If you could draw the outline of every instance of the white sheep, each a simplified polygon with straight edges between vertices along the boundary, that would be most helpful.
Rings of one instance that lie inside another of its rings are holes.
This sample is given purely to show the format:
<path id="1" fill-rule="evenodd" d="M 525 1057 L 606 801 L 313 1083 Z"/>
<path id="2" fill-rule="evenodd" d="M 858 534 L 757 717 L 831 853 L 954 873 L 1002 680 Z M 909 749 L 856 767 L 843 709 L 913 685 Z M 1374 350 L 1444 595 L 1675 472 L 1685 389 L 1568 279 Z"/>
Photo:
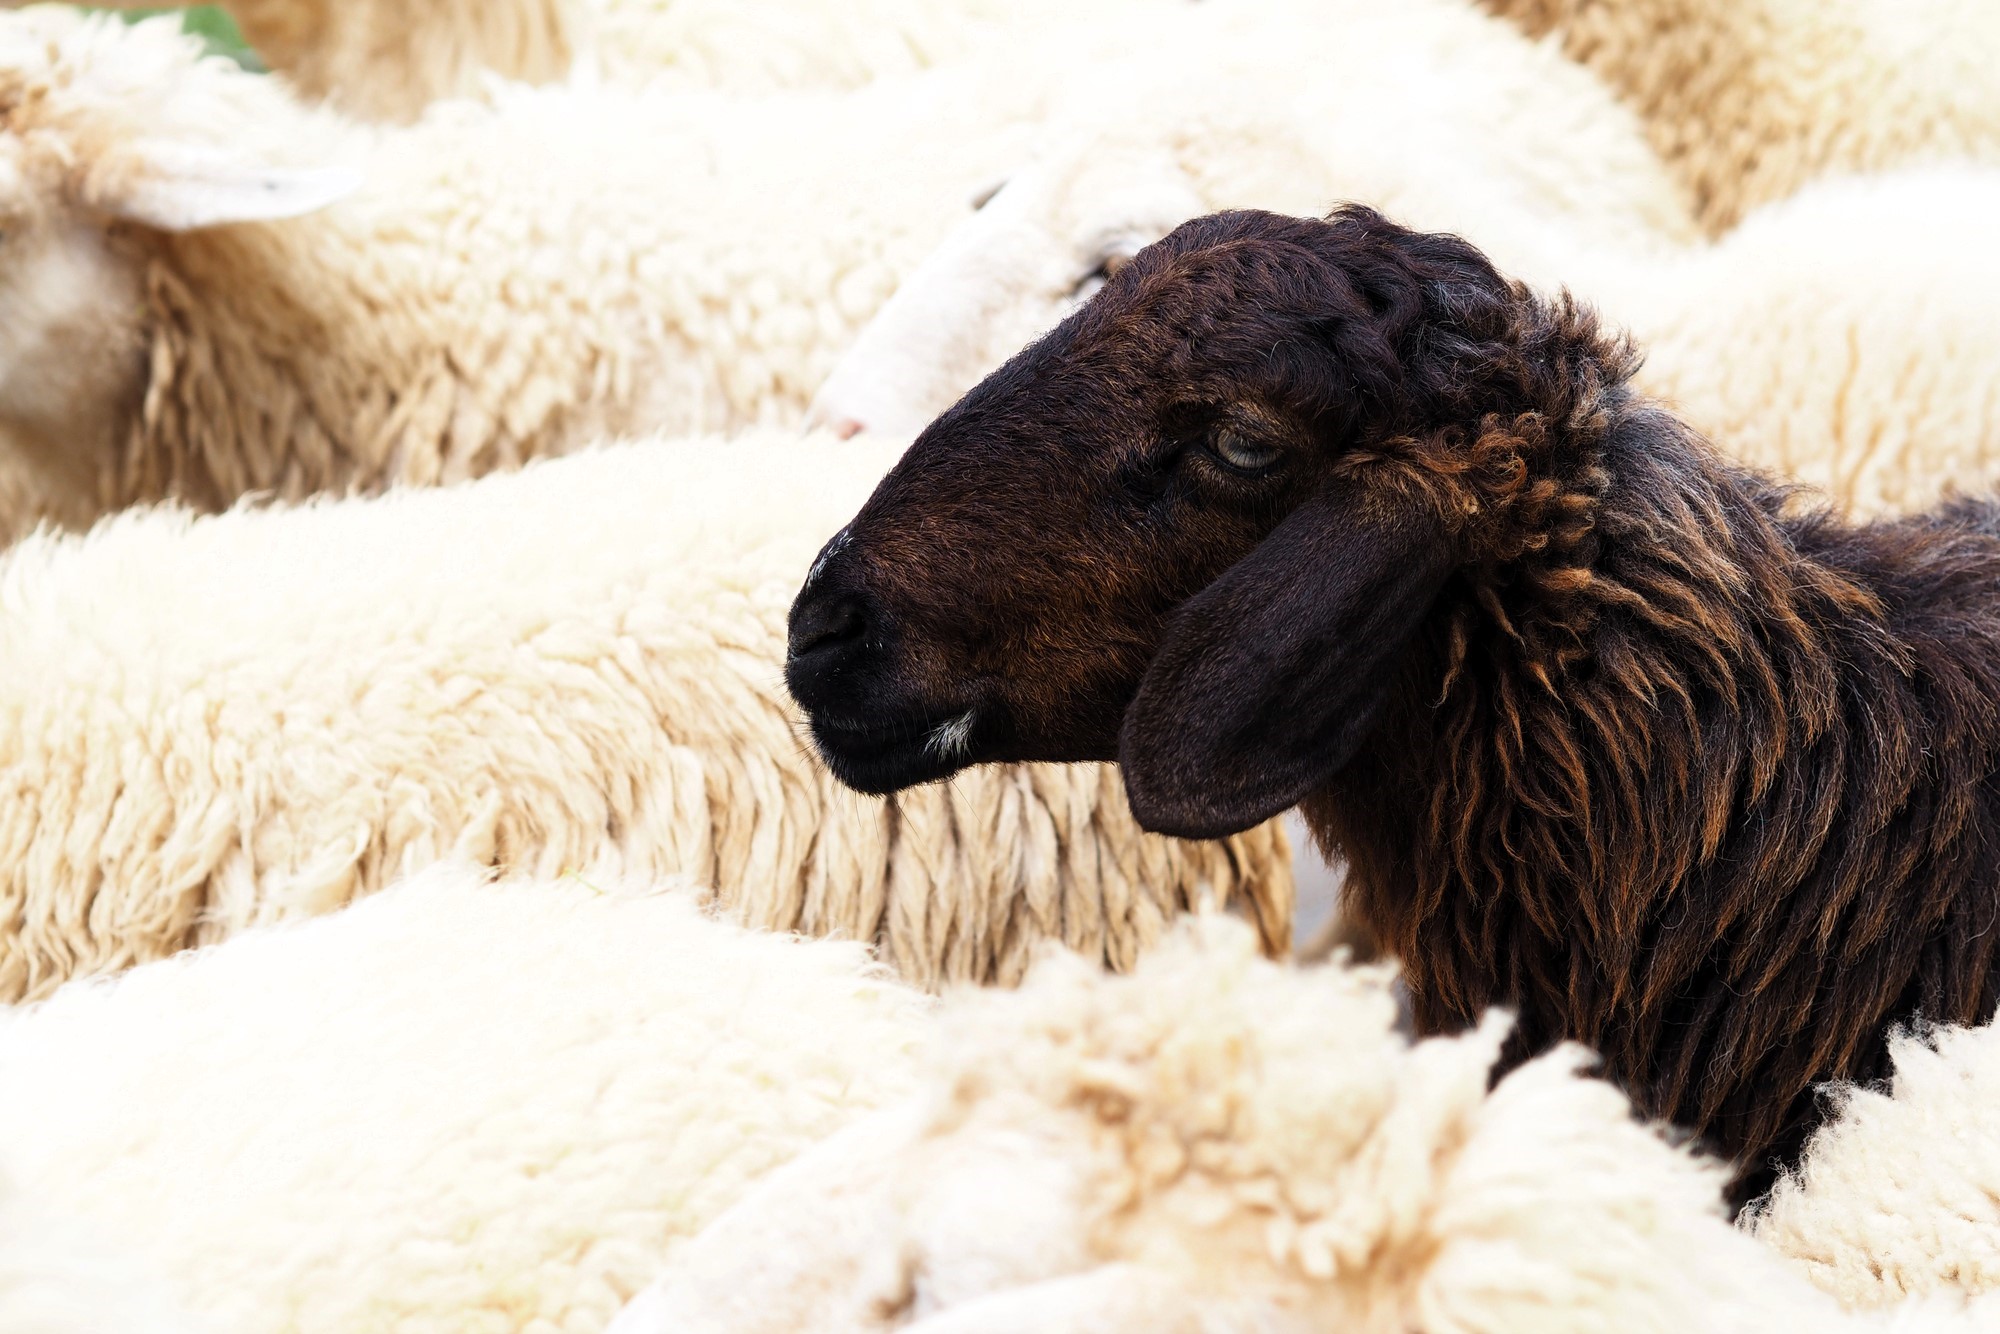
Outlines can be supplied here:
<path id="1" fill-rule="evenodd" d="M 534 83 L 556 82 L 579 70 L 631 85 L 658 82 L 752 93 L 805 88 L 841 89 L 986 54 L 994 45 L 1040 33 L 1045 46 L 1076 44 L 1093 15 L 1138 21 L 1149 6 L 1137 0 L 936 0 L 660 0 L 230 0 L 224 6 L 262 59 L 308 97 L 330 101 L 353 115 L 392 121 L 411 121 L 433 101 L 484 94 L 491 75 Z M 1153 9 L 1187 0 L 1153 0 Z"/>
<path id="2" fill-rule="evenodd" d="M 0 560 L 0 999 L 43 993 L 72 974 L 122 967 L 274 919 L 329 910 L 448 855 L 537 874 L 688 874 L 720 891 L 731 914 L 753 925 L 879 942 L 884 960 L 920 983 L 1018 978 L 1034 941 L 1053 936 L 1122 968 L 1184 907 L 1211 895 L 1251 910 L 1275 948 L 1290 932 L 1289 853 L 1276 825 L 1226 843 L 1178 843 L 1139 832 L 1112 766 L 998 768 L 881 803 L 844 790 L 810 754 L 782 679 L 788 606 L 820 544 L 850 516 L 899 452 L 898 442 L 783 436 L 767 439 L 657 441 L 581 453 L 465 485 L 202 517 L 167 509 L 116 515 L 85 536 L 34 535 Z"/>
<path id="3" fill-rule="evenodd" d="M 929 1050 L 922 1094 L 856 1124 L 768 1177 L 671 1258 L 660 1280 L 621 1314 L 612 1334 L 739 1334 L 987 1331 L 1358 1332 L 1745 1331 L 1863 1326 L 1724 1218 L 1720 1168 L 1664 1141 L 1608 1083 L 1579 1076 L 1587 1054 L 1568 1046 L 1488 1083 L 1510 1025 L 1497 1013 L 1467 1035 L 1412 1043 L 1396 1034 L 1388 968 L 1289 969 L 1260 960 L 1241 925 L 1212 918 L 1186 924 L 1122 979 L 1061 956 L 1036 966 L 1019 992 L 950 996 Z M 1904 1328 L 1991 1328 L 2000 1308 L 1940 1302 L 1896 1314 Z"/>
<path id="4" fill-rule="evenodd" d="M 913 1090 L 916 1046 L 927 1032 L 927 1000 L 871 963 L 863 946 L 752 933 L 705 917 L 692 896 L 614 880 L 489 883 L 469 868 L 440 866 L 341 914 L 256 932 L 0 1015 L 0 1141 L 21 1194 L 167 1284 L 170 1296 L 209 1334 L 391 1329 L 407 1334 L 598 1329 L 660 1269 L 671 1246 L 726 1208 L 751 1181 L 843 1126 Z M 4 1275 L 23 1238 L 0 1230 L 0 1331 L 45 1334 L 49 1327 L 6 1324 Z M 100 1323 L 63 1334 L 148 1329 L 144 1324 Z"/>
<path id="5" fill-rule="evenodd" d="M 1791 1259 L 1817 1285 L 1853 1306 L 1880 1306 L 1912 1294 L 2000 1291 L 2000 1027 L 1974 1029 L 1943 1028 L 1924 1036 L 1908 1034 L 1891 1043 L 1894 1076 L 1885 1088 L 1845 1086 L 1828 1090 L 1839 1112 L 1815 1136 L 1798 1171 L 1780 1182 L 1748 1222 L 1757 1237 Z"/>
<path id="6" fill-rule="evenodd" d="M 1032 81 L 1004 71 L 883 85 L 853 93 L 763 97 L 512 87 L 492 106 L 446 103 L 416 126 L 377 131 L 301 106 L 274 81 L 210 58 L 168 18 L 131 25 L 47 6 L 0 17 L 0 440 L 62 498 L 58 518 L 172 496 L 212 509 L 254 490 L 293 497 L 322 490 L 463 478 L 615 433 L 793 423 L 848 339 L 1023 144 L 1039 103 Z"/>
<path id="7" fill-rule="evenodd" d="M 953 996 L 944 1014 L 870 964 L 860 946 L 764 936 L 706 918 L 691 892 L 572 877 L 491 885 L 469 867 L 440 866 L 340 914 L 268 928 L 0 1014 L 0 1085 L 0 1133 L 20 1192 L 0 1207 L 0 1332 L 179 1331 L 165 1305 L 178 1302 L 209 1331 L 496 1331 L 600 1328 L 631 1296 L 617 1332 L 1146 1330 L 1661 1331 L 1846 1327 L 1952 1330 L 1995 1327 L 1992 1301 L 1960 1311 L 1946 1298 L 1856 1322 L 1721 1218 L 1718 1168 L 1661 1141 L 1567 1048 L 1487 1086 L 1507 1025 L 1412 1045 L 1396 1035 L 1387 969 L 1284 969 L 1256 960 L 1249 929 L 1214 917 L 1178 930 L 1123 981 L 1068 956 L 1039 966 L 1019 994 Z M 81 1323 L 19 1322 L 8 1296 L 91 1302 Z M 117 1322 L 87 1317 L 162 1275 L 167 1298 Z M 89 1251 L 57 1251 L 41 1219 L 50 1210 L 91 1231 Z"/>
<path id="8" fill-rule="evenodd" d="M 1719 235 L 1755 206 L 1784 199 L 1817 176 L 1973 158 L 2000 163 L 2000 18 L 1985 0 L 1480 0 L 1488 10 L 1514 18 L 1529 34 L 1550 39 L 1601 76 L 1640 112 L 1652 143 L 1688 183 L 1703 224 Z"/>
<path id="9" fill-rule="evenodd" d="M 1106 271 L 1191 216 L 1235 205 L 1318 215 L 1339 198 L 1359 199 L 1428 229 L 1462 231 L 1511 267 L 1555 281 L 1577 264 L 1579 249 L 1660 253 L 1696 238 L 1684 199 L 1626 109 L 1572 63 L 1456 0 L 1420 0 L 1389 7 L 1348 0 L 1241 0 L 1198 6 L 1141 62 L 1098 74 L 1079 94 L 1053 107 L 1034 161 L 1022 166 L 903 283 L 818 392 L 815 412 L 827 421 L 909 433 L 1094 290 Z"/>

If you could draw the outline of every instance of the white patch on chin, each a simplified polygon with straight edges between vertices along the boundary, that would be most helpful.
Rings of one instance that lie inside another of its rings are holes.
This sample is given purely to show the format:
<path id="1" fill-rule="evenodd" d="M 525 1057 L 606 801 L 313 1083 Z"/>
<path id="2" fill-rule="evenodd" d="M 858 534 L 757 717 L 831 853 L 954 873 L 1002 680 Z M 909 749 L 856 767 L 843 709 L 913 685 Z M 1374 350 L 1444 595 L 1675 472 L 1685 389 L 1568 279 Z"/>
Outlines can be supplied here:
<path id="1" fill-rule="evenodd" d="M 958 716 L 939 725 L 932 730 L 925 744 L 926 752 L 935 759 L 942 761 L 961 758 L 968 752 L 970 735 L 976 712 L 969 708 Z"/>

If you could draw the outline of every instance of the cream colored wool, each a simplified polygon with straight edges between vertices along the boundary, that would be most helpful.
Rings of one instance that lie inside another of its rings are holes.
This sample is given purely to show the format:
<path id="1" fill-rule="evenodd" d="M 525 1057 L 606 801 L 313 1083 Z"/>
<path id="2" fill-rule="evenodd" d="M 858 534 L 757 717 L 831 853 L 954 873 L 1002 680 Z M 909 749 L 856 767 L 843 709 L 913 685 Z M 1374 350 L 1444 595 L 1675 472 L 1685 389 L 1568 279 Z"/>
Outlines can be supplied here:
<path id="1" fill-rule="evenodd" d="M 1829 1091 L 1840 1111 L 1812 1140 L 1799 1172 L 1781 1181 L 1750 1224 L 1757 1237 L 1791 1259 L 1813 1282 L 1852 1306 L 1882 1306 L 1908 1294 L 2000 1291 L 2000 1028 L 1975 1029 L 1944 1028 L 1924 1037 L 1905 1035 L 1891 1043 L 1894 1076 L 1887 1090 L 1848 1086 Z"/>
<path id="2" fill-rule="evenodd" d="M 1489 10 L 1515 19 L 1528 34 L 1550 38 L 1599 75 L 1640 113 L 1651 141 L 1687 182 L 1704 225 L 1719 235 L 1757 205 L 1785 198 L 1815 177 L 1968 157 L 2000 162 L 2000 12 L 1984 0 L 1481 0 Z"/>
<path id="3" fill-rule="evenodd" d="M 1823 182 L 1749 217 L 1724 241 L 1691 252 L 1676 263 L 1634 265 L 1600 290 L 1606 316 L 1631 328 L 1646 353 L 1639 386 L 1676 402 L 1686 417 L 1739 458 L 1823 489 L 1845 510 L 1860 515 L 1907 512 L 1954 493 L 1975 494 L 2000 484 L 2000 400 L 1993 369 L 2000 364 L 2000 253 L 1993 245 L 1991 219 L 2000 215 L 2000 168 L 1924 169 Z"/>
<path id="4" fill-rule="evenodd" d="M 478 94 L 487 71 L 535 84 L 563 79 L 589 38 L 579 27 L 580 5 L 574 0 L 230 0 L 225 6 L 246 39 L 270 68 L 283 74 L 301 93 L 366 118 L 404 122 L 414 120 L 432 101 Z"/>
<path id="5" fill-rule="evenodd" d="M 115 1256 L 71 1221 L 55 1219 L 0 1174 L 0 1334 L 191 1334 L 197 1327 L 178 1310 L 162 1282 L 141 1274 L 131 1256 Z"/>
<path id="6" fill-rule="evenodd" d="M 334 916 L 245 934 L 223 945 L 65 991 L 0 1019 L 0 1136 L 22 1192 L 163 1277 L 187 1312 L 212 1334 L 383 1330 L 446 1334 L 598 1330 L 662 1265 L 672 1245 L 727 1207 L 751 1181 L 858 1117 L 910 1092 L 928 1003 L 870 963 L 862 946 L 756 934 L 706 918 L 689 892 L 651 893 L 622 880 L 486 883 L 473 869 L 445 866 Z"/>
<path id="7" fill-rule="evenodd" d="M 1056 109 L 1036 155 L 906 279 L 819 390 L 815 409 L 822 417 L 895 432 L 913 431 L 1096 289 L 1104 270 L 1193 216 L 1234 206 L 1318 215 L 1339 199 L 1360 199 L 1425 228 L 1462 232 L 1512 268 L 1558 282 L 1584 249 L 1648 255 L 1696 239 L 1686 202 L 1631 117 L 1586 71 L 1457 0 L 1409 0 L 1391 7 L 1363 0 L 1221 0 L 1189 10 L 1145 60 L 1097 73 Z"/>
<path id="8" fill-rule="evenodd" d="M 1509 1026 L 1498 1014 L 1467 1035 L 1412 1043 L 1396 1034 L 1388 968 L 1285 968 L 1259 959 L 1247 928 L 1215 917 L 1182 925 L 1123 979 L 1066 956 L 1039 963 L 1018 992 L 950 996 L 929 1049 L 922 1095 L 861 1122 L 771 1175 L 672 1257 L 661 1279 L 619 1317 L 612 1334 L 859 1334 L 863 1331 L 1143 1331 L 1398 1334 L 1792 1330 L 1845 1325 L 1835 1304 L 1725 1220 L 1718 1168 L 1662 1141 L 1609 1084 L 1578 1076 L 1586 1054 L 1568 1046 L 1487 1084 Z M 1979 1328 L 1945 1305 L 1908 1327 Z"/>
<path id="9" fill-rule="evenodd" d="M 1150 24 L 1195 0 L 761 0 L 589 0 L 583 6 L 597 66 L 607 77 L 633 83 L 655 80 L 752 92 L 802 88 L 855 88 L 874 80 L 975 60 L 1005 62 L 1016 75 L 1044 59 L 1085 50 L 1120 52 L 1144 51 Z"/>
<path id="10" fill-rule="evenodd" d="M 995 43 L 1034 36 L 1047 48 L 1076 41 L 1079 16 L 1127 15 L 1134 19 L 1184 0 L 905 0 L 476 0 L 228 0 L 224 5 L 261 58 L 305 95 L 367 118 L 407 123 L 435 100 L 484 94 L 493 75 L 534 83 L 558 81 L 576 70 L 633 85 L 657 82 L 758 93 L 807 88 L 844 89 L 984 54 Z"/>
<path id="11" fill-rule="evenodd" d="M 205 517 L 164 510 L 115 516 L 88 535 L 31 537 L 0 560 L 0 998 L 44 994 L 68 976 L 123 967 L 273 920 L 327 911 L 448 856 L 535 874 L 686 874 L 717 889 L 731 915 L 751 925 L 876 942 L 885 961 L 916 982 L 1016 980 L 1035 941 L 1052 937 L 1125 968 L 1179 910 L 1210 895 L 1252 913 L 1274 951 L 1290 938 L 1288 847 L 1276 822 L 1226 842 L 1178 843 L 1139 831 L 1113 766 L 988 767 L 881 802 L 845 790 L 814 759 L 782 679 L 787 608 L 820 544 L 851 517 L 900 450 L 896 442 L 777 438 L 656 442 L 602 449 L 467 485 Z"/>
<path id="12" fill-rule="evenodd" d="M 44 7 L 0 16 L 0 433 L 87 515 L 168 496 L 216 509 L 253 490 L 283 496 L 473 476 L 614 434 L 794 422 L 851 335 L 1020 150 L 1039 104 L 1033 81 L 1007 71 L 885 84 L 855 93 L 749 98 L 514 86 L 493 107 L 451 102 L 410 128 L 371 131 L 297 105 L 276 82 L 210 59 L 167 18 L 135 25 Z M 365 186 L 329 204 L 354 178 L 325 166 L 365 168 Z M 208 226 L 277 213 L 309 216 Z"/>

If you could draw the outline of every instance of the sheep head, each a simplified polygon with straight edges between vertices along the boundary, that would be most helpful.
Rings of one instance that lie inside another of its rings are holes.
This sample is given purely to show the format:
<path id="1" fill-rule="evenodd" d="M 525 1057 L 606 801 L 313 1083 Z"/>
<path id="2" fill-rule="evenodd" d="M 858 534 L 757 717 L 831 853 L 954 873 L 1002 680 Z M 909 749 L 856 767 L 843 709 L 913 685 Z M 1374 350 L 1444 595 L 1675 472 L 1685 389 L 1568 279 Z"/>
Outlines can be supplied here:
<path id="1" fill-rule="evenodd" d="M 204 57 L 200 40 L 181 31 L 174 17 L 124 24 L 108 16 L 83 16 L 51 5 L 0 15 L 0 139 L 12 169 L 9 179 L 15 212 L 31 201 L 168 232 L 290 217 L 316 210 L 354 190 L 360 177 L 348 168 L 286 166 L 274 156 L 301 139 L 322 147 L 332 120 L 313 116 L 288 98 L 281 86 L 218 58 Z"/>
<path id="2" fill-rule="evenodd" d="M 1415 630 L 1452 573 L 1574 543 L 1588 530 L 1589 496 L 1548 478 L 1569 436 L 1544 419 L 1551 403 L 1601 413 L 1602 390 L 1625 373 L 1616 349 L 1600 346 L 1589 318 L 1536 301 L 1458 238 L 1407 231 L 1368 209 L 1348 208 L 1323 221 L 1241 211 L 1194 220 L 1138 254 L 1088 305 L 1000 369 L 932 424 L 818 561 L 792 610 L 788 680 L 832 769 L 862 791 L 886 792 L 988 760 L 1119 760 L 1140 822 L 1162 832 L 1206 838 L 1249 827 L 1296 802 L 1337 773 L 1366 738 Z"/>
<path id="3" fill-rule="evenodd" d="M 349 168 L 280 165 L 301 151 L 317 152 L 328 126 L 296 107 L 273 81 L 201 55 L 201 46 L 170 17 L 127 25 L 107 16 L 86 17 L 51 6 L 0 15 L 0 428 L 10 446 L 86 491 L 120 444 L 121 424 L 143 392 L 147 370 L 146 255 L 152 238 L 225 224 L 287 218 L 315 210 L 355 189 L 360 177 Z"/>

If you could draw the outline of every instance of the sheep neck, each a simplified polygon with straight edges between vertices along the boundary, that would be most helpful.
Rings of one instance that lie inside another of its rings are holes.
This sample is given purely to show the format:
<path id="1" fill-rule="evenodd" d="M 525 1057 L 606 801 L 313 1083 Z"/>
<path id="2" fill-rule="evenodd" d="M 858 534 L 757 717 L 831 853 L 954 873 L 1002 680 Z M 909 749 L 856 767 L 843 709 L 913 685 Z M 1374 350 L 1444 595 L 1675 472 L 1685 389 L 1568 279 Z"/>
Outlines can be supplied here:
<path id="1" fill-rule="evenodd" d="M 1990 591 L 2000 577 L 2000 517 L 1990 505 L 1952 516 L 1855 527 L 1806 509 L 1781 488 L 1731 465 L 1659 408 L 1610 393 L 1597 414 L 1572 403 L 1567 425 L 1513 436 L 1525 466 L 1509 494 L 1541 496 L 1494 559 L 1456 578 L 1408 656 L 1400 691 L 1364 752 L 1304 809 L 1318 836 L 1351 860 L 1349 902 L 1362 927 L 1403 960 L 1423 1030 L 1462 1028 L 1493 1003 L 1519 1009 L 1518 1056 L 1573 1038 L 1596 1047 L 1645 1112 L 1691 1127 L 1743 1166 L 1738 1198 L 1764 1184 L 1770 1159 L 1794 1152 L 1810 1124 L 1816 1082 L 1884 1074 L 1884 1026 L 1902 1018 L 1974 1023 L 1995 1009 L 1996 898 L 1991 857 L 2000 844 L 2000 797 L 1986 777 L 2000 764 L 2000 711 L 1991 704 L 2000 639 Z"/>
<path id="2" fill-rule="evenodd" d="M 404 323 L 388 313 L 371 330 L 351 313 L 396 310 L 369 286 L 359 258 L 367 249 L 325 215 L 272 226 L 250 226 L 140 238 L 149 351 L 144 398 L 128 421 L 116 485 L 120 505 L 171 497 L 202 509 L 221 509 L 252 491 L 292 498 L 377 480 L 394 469 L 399 425 L 420 409 L 412 390 L 431 385 L 439 408 L 449 410 L 449 367 L 428 365 L 419 346 L 398 346 Z"/>

